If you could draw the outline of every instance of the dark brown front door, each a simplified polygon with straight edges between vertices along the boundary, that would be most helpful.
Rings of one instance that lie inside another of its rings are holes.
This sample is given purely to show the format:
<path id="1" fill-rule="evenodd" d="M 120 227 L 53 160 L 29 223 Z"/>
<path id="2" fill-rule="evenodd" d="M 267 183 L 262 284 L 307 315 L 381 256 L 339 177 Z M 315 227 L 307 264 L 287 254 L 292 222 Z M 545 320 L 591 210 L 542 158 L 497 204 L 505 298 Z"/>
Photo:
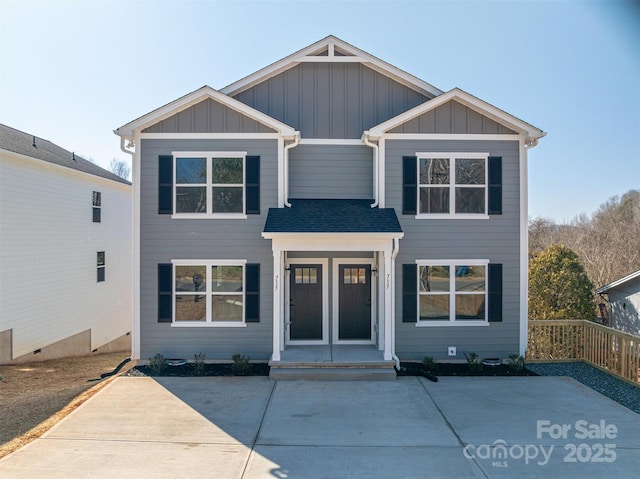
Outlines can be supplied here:
<path id="1" fill-rule="evenodd" d="M 302 265 L 290 265 L 290 341 L 320 341 L 324 338 L 322 332 L 323 322 L 322 313 L 323 309 L 322 300 L 322 267 L 318 264 L 306 264 Z"/>
<path id="2" fill-rule="evenodd" d="M 371 265 L 340 265 L 339 270 L 339 328 L 338 339 L 347 341 L 352 340 L 371 340 Z"/>

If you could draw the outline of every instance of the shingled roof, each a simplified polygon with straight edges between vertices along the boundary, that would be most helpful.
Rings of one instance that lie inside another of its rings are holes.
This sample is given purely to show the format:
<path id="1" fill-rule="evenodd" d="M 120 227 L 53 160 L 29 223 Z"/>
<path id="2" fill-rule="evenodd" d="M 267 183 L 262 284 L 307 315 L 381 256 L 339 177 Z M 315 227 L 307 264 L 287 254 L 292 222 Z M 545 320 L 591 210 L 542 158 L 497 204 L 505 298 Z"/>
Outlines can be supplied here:
<path id="1" fill-rule="evenodd" d="M 4 125 L 0 123 L 0 149 L 27 156 L 89 174 L 125 184 L 130 185 L 130 182 L 71 152 L 49 141 Z"/>
<path id="2" fill-rule="evenodd" d="M 394 208 L 371 208 L 370 206 L 373 200 L 321 199 L 317 200 L 305 199 L 290 200 L 292 208 L 270 208 L 264 229 L 264 233 L 401 233 L 402 230 L 395 212 Z"/>

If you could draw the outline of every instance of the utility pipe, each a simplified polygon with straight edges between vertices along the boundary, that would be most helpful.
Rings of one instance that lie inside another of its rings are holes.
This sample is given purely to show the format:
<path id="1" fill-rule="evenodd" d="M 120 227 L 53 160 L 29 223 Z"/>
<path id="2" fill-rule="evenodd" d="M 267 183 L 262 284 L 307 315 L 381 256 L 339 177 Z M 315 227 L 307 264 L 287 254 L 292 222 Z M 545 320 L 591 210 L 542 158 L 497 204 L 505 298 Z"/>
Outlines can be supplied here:
<path id="1" fill-rule="evenodd" d="M 299 145 L 300 135 L 298 131 L 294 137 L 294 141 L 284 147 L 284 169 L 283 173 L 284 179 L 284 205 L 289 208 L 293 205 L 288 201 L 289 191 L 289 150 Z"/>
<path id="2" fill-rule="evenodd" d="M 379 174 L 379 149 L 377 144 L 373 143 L 369 140 L 369 136 L 367 132 L 364 132 L 363 137 L 363 143 L 373 149 L 373 161 L 374 165 L 373 178 L 373 184 L 374 202 L 369 207 L 373 208 L 377 207 L 379 202 L 378 178 Z"/>

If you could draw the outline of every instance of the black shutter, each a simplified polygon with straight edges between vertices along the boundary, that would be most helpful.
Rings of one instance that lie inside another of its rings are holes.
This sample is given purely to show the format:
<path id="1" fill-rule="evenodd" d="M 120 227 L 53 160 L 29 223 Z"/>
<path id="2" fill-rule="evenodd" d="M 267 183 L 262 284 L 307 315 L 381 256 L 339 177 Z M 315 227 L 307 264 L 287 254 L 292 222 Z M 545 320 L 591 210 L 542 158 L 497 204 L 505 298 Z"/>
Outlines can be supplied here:
<path id="1" fill-rule="evenodd" d="M 403 156 L 403 187 L 402 214 L 408 215 L 409 214 L 417 214 L 417 156 Z"/>
<path id="2" fill-rule="evenodd" d="M 489 189 L 488 193 L 489 197 L 489 209 L 488 214 L 493 215 L 502 214 L 502 157 L 488 157 L 488 167 Z"/>
<path id="3" fill-rule="evenodd" d="M 246 214 L 260 214 L 260 156 L 246 156 L 246 175 L 245 196 Z"/>
<path id="4" fill-rule="evenodd" d="M 490 263 L 488 266 L 488 322 L 502 322 L 502 289 L 503 285 L 502 274 L 502 264 Z"/>
<path id="5" fill-rule="evenodd" d="M 158 214 L 173 214 L 173 157 L 169 155 L 160 155 L 158 165 Z"/>
<path id="6" fill-rule="evenodd" d="M 165 322 L 172 323 L 172 288 L 173 279 L 172 264 L 158 264 L 158 322 L 167 323 Z"/>
<path id="7" fill-rule="evenodd" d="M 417 297 L 418 293 L 417 288 L 417 264 L 403 264 L 402 267 L 403 297 L 403 314 L 402 321 L 405 322 L 413 323 L 417 322 Z"/>
<path id="8" fill-rule="evenodd" d="M 245 271 L 245 322 L 259 322 L 260 290 L 260 264 L 246 264 Z"/>

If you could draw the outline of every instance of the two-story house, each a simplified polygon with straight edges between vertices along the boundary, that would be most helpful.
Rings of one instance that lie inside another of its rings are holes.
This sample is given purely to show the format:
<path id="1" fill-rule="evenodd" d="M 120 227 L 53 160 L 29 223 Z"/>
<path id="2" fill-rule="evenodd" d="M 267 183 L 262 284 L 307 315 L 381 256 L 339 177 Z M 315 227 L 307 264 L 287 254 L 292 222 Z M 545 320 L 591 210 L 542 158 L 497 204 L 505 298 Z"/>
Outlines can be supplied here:
<path id="1" fill-rule="evenodd" d="M 133 155 L 135 219 L 134 357 L 145 359 L 157 354 L 188 359 L 201 352 L 210 360 L 228 360 L 234 352 L 269 361 L 274 369 L 288 362 L 341 362 L 340 358 L 373 358 L 389 363 L 432 356 L 438 359 L 461 359 L 464 352 L 476 352 L 482 357 L 501 357 L 525 352 L 527 333 L 527 151 L 545 134 L 539 129 L 459 89 L 443 91 L 331 35 L 220 90 L 206 86 L 120 127 L 116 132 Z"/>

